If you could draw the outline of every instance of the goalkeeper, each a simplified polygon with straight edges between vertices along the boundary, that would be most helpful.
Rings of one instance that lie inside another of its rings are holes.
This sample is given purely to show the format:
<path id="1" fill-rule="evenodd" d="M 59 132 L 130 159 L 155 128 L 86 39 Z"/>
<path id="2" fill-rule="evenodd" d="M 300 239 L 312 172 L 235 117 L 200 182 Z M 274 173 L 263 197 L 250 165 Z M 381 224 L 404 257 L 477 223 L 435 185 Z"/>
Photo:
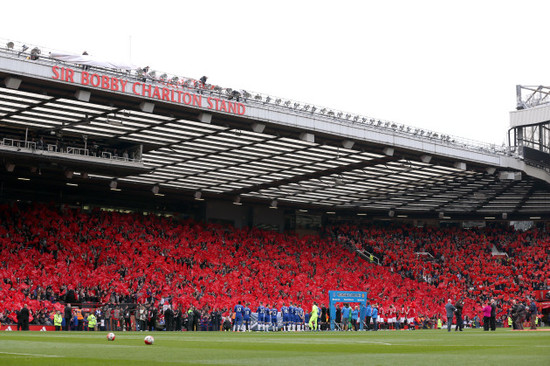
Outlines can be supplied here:
<path id="1" fill-rule="evenodd" d="M 308 323 L 310 330 L 317 330 L 317 322 L 319 311 L 319 309 L 316 302 L 314 302 L 312 308 L 311 312 L 310 317 L 309 323 Z"/>

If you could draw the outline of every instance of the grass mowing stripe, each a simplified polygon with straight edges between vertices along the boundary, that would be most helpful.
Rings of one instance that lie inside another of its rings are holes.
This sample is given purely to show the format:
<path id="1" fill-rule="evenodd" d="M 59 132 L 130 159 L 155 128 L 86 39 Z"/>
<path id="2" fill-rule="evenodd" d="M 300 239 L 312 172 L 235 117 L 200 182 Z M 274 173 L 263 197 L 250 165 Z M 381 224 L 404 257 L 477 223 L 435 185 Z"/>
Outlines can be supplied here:
<path id="1" fill-rule="evenodd" d="M 117 332 L 116 342 L 106 341 L 106 332 L 89 333 L 85 332 L 64 333 L 60 332 L 45 333 L 13 332 L 0 333 L 0 365 L 41 365 L 46 364 L 65 365 L 100 365 L 104 364 L 131 365 L 147 364 L 151 365 L 167 363 L 198 365 L 322 365 L 363 364 L 420 365 L 431 364 L 506 365 L 511 364 L 550 365 L 550 332 L 514 332 L 500 329 L 489 333 L 471 329 L 461 333 L 431 330 L 410 332 L 406 331 L 358 332 L 280 333 L 161 332 L 151 333 L 129 332 Z M 155 336 L 155 345 L 146 347 L 142 339 L 149 334 Z M 22 355 L 8 355 L 15 352 Z"/>

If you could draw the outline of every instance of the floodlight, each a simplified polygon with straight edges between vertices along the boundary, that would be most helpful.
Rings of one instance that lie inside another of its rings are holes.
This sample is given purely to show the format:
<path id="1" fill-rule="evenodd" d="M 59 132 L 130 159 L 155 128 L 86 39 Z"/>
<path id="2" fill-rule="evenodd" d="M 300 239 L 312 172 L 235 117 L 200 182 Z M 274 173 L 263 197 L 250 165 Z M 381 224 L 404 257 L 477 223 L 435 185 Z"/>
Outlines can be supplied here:
<path id="1" fill-rule="evenodd" d="M 7 49 L 12 50 L 14 49 L 14 42 L 10 42 L 12 41 L 8 42 L 7 45 L 6 43 Z"/>
<path id="2" fill-rule="evenodd" d="M 266 98 L 265 102 L 268 103 L 273 99 L 271 98 L 269 96 L 267 97 Z"/>
<path id="3" fill-rule="evenodd" d="M 114 178 L 109 184 L 109 186 L 111 190 L 115 190 L 117 189 L 117 185 L 118 183 L 117 178 Z"/>
<path id="4" fill-rule="evenodd" d="M 269 208 L 273 209 L 277 209 L 277 207 L 278 203 L 276 199 L 272 200 Z"/>
<path id="5" fill-rule="evenodd" d="M 202 192 L 200 191 L 196 191 L 194 195 L 194 199 L 198 201 L 202 201 L 205 199 L 203 198 L 202 197 Z"/>
<path id="6" fill-rule="evenodd" d="M 236 196 L 233 202 L 234 205 L 240 205 L 238 206 L 242 205 L 241 198 L 240 196 Z"/>
<path id="7" fill-rule="evenodd" d="M 311 109 L 311 113 L 314 113 L 317 109 L 314 105 Z"/>

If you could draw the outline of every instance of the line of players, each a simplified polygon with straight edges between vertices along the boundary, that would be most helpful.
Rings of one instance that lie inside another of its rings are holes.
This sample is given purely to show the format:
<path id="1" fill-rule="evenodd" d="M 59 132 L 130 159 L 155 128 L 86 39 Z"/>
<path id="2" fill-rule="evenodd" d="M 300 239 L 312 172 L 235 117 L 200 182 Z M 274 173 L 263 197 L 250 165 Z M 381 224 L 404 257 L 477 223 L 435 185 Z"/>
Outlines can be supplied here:
<path id="1" fill-rule="evenodd" d="M 306 314 L 300 306 L 296 306 L 290 302 L 288 307 L 283 304 L 281 308 L 281 312 L 283 323 L 282 331 L 304 331 L 305 329 Z M 258 331 L 278 331 L 278 310 L 274 304 L 272 308 L 267 303 L 264 307 L 261 301 L 256 311 L 257 315 L 257 319 Z M 234 309 L 235 313 L 233 331 L 250 331 L 250 324 L 252 312 L 250 308 L 250 302 L 243 306 L 240 300 Z"/>

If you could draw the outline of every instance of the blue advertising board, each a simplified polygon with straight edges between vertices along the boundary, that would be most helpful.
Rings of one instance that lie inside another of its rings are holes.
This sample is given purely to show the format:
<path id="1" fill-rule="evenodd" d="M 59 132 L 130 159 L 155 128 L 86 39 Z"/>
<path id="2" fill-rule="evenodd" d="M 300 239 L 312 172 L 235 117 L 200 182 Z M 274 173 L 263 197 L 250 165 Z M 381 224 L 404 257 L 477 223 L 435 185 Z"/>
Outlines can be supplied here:
<path id="1" fill-rule="evenodd" d="M 364 318 L 365 311 L 367 300 L 367 292 L 353 291 L 329 291 L 330 312 L 330 316 L 331 330 L 335 330 L 335 317 L 336 313 L 335 304 L 338 303 L 360 303 L 360 329 L 363 330 L 363 323 L 362 318 Z"/>

